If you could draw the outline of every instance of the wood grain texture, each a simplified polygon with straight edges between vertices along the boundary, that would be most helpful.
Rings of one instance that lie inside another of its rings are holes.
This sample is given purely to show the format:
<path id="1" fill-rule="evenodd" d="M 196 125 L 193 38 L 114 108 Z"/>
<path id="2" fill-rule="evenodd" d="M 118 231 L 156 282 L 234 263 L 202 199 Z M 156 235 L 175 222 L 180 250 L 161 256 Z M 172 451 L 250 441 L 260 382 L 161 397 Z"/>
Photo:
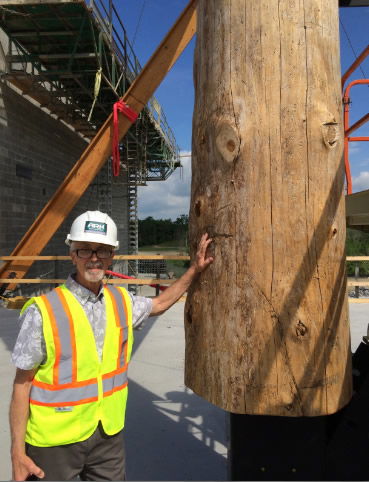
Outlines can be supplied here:
<path id="1" fill-rule="evenodd" d="M 195 108 L 193 121 L 192 182 L 190 221 L 191 257 L 202 233 L 207 231 L 214 240 L 211 250 L 216 260 L 190 289 L 185 308 L 186 349 L 185 380 L 187 386 L 217 406 L 235 413 L 292 416 L 313 416 L 333 413 L 348 402 L 351 396 L 351 376 L 345 270 L 345 223 L 343 190 L 344 170 L 342 162 L 343 131 L 342 126 L 338 21 L 338 5 L 336 0 L 198 0 L 198 31 L 195 58 Z"/>

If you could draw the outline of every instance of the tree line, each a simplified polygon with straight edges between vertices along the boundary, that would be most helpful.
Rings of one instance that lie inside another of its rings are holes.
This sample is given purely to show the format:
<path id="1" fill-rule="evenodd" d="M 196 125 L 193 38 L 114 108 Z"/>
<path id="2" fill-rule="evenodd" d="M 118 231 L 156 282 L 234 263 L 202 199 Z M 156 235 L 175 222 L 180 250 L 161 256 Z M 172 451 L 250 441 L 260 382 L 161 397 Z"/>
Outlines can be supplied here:
<path id="1" fill-rule="evenodd" d="M 144 219 L 138 221 L 138 239 L 139 247 L 143 246 L 156 245 L 168 242 L 172 242 L 174 247 L 187 246 L 188 242 L 188 215 L 182 214 L 174 221 L 170 219 L 155 219 L 150 216 Z M 369 256 L 369 233 L 364 232 L 348 228 L 346 240 L 346 256 Z M 360 271 L 360 276 L 369 276 L 369 262 L 347 262 L 347 271 L 349 276 L 354 275 L 355 270 L 355 266 L 359 265 Z"/>
<path id="2" fill-rule="evenodd" d="M 369 256 L 369 233 L 364 232 L 348 228 L 347 230 L 346 243 L 346 256 Z M 369 262 L 363 261 L 365 262 L 347 262 L 347 272 L 349 276 L 353 276 L 355 273 L 355 266 L 359 266 L 359 276 L 369 276 Z"/>
<path id="3" fill-rule="evenodd" d="M 173 245 L 178 246 L 187 246 L 188 230 L 188 215 L 182 214 L 174 222 L 170 219 L 155 219 L 150 216 L 142 220 L 138 220 L 138 243 L 139 247 L 144 246 L 157 245 L 166 242 L 173 242 Z"/>

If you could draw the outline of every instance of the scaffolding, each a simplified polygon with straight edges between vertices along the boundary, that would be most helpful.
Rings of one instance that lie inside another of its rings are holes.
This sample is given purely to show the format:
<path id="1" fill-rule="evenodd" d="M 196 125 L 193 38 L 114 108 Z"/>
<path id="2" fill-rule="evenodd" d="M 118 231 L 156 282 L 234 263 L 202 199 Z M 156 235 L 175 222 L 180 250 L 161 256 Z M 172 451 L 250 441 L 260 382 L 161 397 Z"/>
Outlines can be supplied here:
<path id="1" fill-rule="evenodd" d="M 9 38 L 6 60 L 7 64 L 5 78 L 55 116 L 69 125 L 88 140 L 92 138 L 111 112 L 113 104 L 124 94 L 141 70 L 141 66 L 128 39 L 125 29 L 114 4 L 113 0 L 50 0 L 43 2 L 28 0 L 0 0 L 0 26 Z M 143 186 L 147 181 L 167 179 L 176 167 L 180 166 L 178 146 L 159 103 L 152 98 L 128 133 L 121 148 L 123 170 L 136 173 L 134 178 Z M 107 168 L 96 180 L 98 193 L 109 200 L 112 196 L 108 186 L 111 181 L 111 174 Z M 107 202 L 107 210 L 111 212 L 111 203 Z M 130 184 L 134 176 L 129 174 Z"/>

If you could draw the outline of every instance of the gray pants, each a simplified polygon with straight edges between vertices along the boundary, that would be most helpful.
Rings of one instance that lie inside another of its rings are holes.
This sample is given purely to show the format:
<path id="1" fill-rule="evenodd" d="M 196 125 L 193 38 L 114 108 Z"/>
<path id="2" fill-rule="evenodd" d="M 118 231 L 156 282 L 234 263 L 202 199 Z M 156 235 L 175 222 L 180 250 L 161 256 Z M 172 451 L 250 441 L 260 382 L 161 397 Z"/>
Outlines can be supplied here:
<path id="1" fill-rule="evenodd" d="M 51 447 L 39 447 L 26 444 L 26 453 L 45 473 L 45 478 L 41 480 L 59 481 L 82 480 L 111 480 L 118 481 L 125 480 L 125 454 L 123 436 L 123 430 L 116 435 L 110 436 L 106 435 L 103 430 L 100 423 L 95 432 L 85 441 L 66 445 Z"/>

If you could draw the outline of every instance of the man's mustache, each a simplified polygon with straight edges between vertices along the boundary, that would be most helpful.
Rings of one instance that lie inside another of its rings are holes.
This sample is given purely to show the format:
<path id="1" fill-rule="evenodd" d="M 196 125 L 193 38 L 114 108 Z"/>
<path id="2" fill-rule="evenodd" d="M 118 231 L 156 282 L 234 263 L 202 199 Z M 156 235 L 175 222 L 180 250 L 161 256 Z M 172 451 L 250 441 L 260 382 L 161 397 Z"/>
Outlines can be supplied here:
<path id="1" fill-rule="evenodd" d="M 99 262 L 88 262 L 90 263 L 86 263 L 86 268 L 89 269 L 103 269 L 103 263 Z"/>

